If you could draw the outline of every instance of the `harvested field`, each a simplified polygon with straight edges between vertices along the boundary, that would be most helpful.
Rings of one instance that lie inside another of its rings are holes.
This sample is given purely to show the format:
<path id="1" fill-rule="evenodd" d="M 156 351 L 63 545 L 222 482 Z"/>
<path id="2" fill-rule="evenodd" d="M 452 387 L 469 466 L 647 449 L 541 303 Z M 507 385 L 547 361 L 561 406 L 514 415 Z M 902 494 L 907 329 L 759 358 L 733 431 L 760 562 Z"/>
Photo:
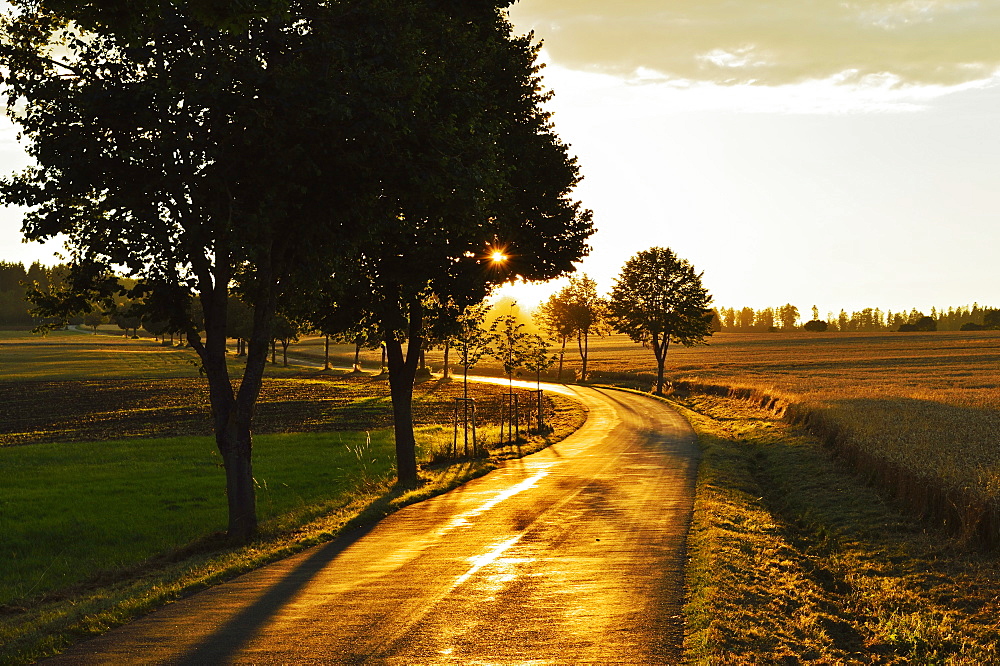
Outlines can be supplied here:
<path id="1" fill-rule="evenodd" d="M 119 379 L 68 381 L 0 382 L 0 446 L 53 441 L 89 441 L 115 438 L 208 435 L 212 433 L 206 381 L 199 378 L 165 378 L 152 381 L 141 379 Z M 367 430 L 392 426 L 392 416 L 386 380 L 375 378 L 304 373 L 297 377 L 265 378 L 255 422 L 255 433 Z M 417 425 L 450 425 L 455 397 L 462 395 L 462 382 L 430 380 L 414 386 L 414 420 Z M 498 423 L 500 399 L 507 389 L 496 385 L 471 383 L 469 395 L 477 400 L 479 423 L 486 425 Z M 561 398 L 546 396 L 544 407 L 550 417 L 562 408 Z"/>
<path id="2" fill-rule="evenodd" d="M 699 664 L 997 664 L 1000 653 L 1000 565 L 995 555 L 973 551 L 895 510 L 881 495 L 832 459 L 819 440 L 773 413 L 743 401 L 710 395 L 694 394 L 675 398 L 696 429 L 704 449 L 689 549 L 686 662 Z"/>

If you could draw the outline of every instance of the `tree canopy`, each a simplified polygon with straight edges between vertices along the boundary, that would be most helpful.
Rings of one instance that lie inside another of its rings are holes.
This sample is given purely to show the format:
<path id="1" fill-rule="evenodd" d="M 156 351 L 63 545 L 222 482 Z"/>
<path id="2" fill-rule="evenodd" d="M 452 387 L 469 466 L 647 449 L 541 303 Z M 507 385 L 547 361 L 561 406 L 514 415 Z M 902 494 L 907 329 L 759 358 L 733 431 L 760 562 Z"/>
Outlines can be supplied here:
<path id="1" fill-rule="evenodd" d="M 610 326 L 608 320 L 607 301 L 598 295 L 596 282 L 584 273 L 578 276 L 571 276 L 568 284 L 539 306 L 533 314 L 535 320 L 542 330 L 561 345 L 559 357 L 559 380 L 562 374 L 562 362 L 566 344 L 570 338 L 576 338 L 581 361 L 581 379 L 586 381 L 589 352 L 589 336 L 594 335 L 602 336 L 610 332 Z"/>
<path id="2" fill-rule="evenodd" d="M 628 335 L 632 340 L 652 346 L 657 362 L 656 394 L 662 394 L 664 367 L 668 346 L 671 341 L 687 346 L 704 343 L 704 338 L 711 335 L 712 312 L 708 307 L 712 299 L 701 283 L 701 274 L 696 272 L 688 261 L 677 257 L 669 248 L 654 247 L 638 253 L 627 261 L 617 279 L 610 295 L 611 318 L 617 330 Z"/>
<path id="3" fill-rule="evenodd" d="M 376 328 L 385 344 L 394 414 L 398 479 L 409 484 L 416 479 L 415 445 L 410 414 L 414 376 L 428 329 L 437 317 L 452 317 L 481 301 L 499 284 L 517 279 L 546 280 L 573 271 L 573 264 L 588 253 L 587 239 L 592 232 L 591 214 L 570 196 L 580 177 L 578 166 L 552 129 L 535 61 L 538 49 L 529 36 L 514 37 L 509 21 L 490 3 L 463 5 L 462 14 L 440 24 L 439 40 L 429 42 L 424 55 L 435 74 L 425 94 L 416 99 L 405 123 L 373 125 L 362 137 L 370 148 L 365 164 L 379 166 L 357 176 L 357 190 L 367 203 L 365 214 L 370 230 L 366 236 L 338 253 L 344 259 L 329 268 L 320 296 L 305 304 L 313 320 L 330 321 L 330 313 L 342 313 L 342 326 L 362 324 Z M 456 50 L 466 55 L 460 61 L 451 56 Z"/>

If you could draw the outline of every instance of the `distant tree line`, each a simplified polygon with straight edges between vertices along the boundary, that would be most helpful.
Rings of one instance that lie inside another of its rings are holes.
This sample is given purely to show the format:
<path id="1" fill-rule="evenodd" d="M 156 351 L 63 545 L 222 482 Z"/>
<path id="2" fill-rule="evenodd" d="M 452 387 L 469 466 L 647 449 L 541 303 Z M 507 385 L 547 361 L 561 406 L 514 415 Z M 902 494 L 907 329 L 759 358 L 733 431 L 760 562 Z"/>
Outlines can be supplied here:
<path id="1" fill-rule="evenodd" d="M 35 320 L 29 313 L 30 305 L 26 300 L 26 290 L 25 285 L 30 282 L 48 282 L 47 270 L 37 262 L 27 268 L 21 263 L 0 262 L 0 327 L 27 327 L 35 325 Z"/>
<path id="2" fill-rule="evenodd" d="M 830 312 L 822 319 L 816 306 L 811 307 L 811 319 L 803 323 L 798 308 L 790 304 L 756 310 L 750 307 L 736 308 L 721 307 L 716 312 L 717 330 L 729 332 L 771 332 L 781 330 L 800 330 L 816 332 L 848 332 L 996 330 L 1000 329 L 1000 309 L 982 307 L 975 303 L 971 306 L 940 308 L 932 307 L 928 315 L 916 309 L 895 311 L 889 309 L 867 308 L 849 313 L 843 309 L 837 314 Z"/>
<path id="3" fill-rule="evenodd" d="M 49 267 L 36 261 L 27 267 L 22 263 L 0 261 L 0 328 L 33 328 L 45 323 L 47 319 L 31 312 L 36 308 L 28 299 L 29 290 L 42 294 L 50 294 L 54 290 L 59 290 L 64 286 L 69 272 L 69 267 L 62 264 Z M 83 323 L 82 317 L 76 317 L 72 323 Z"/>

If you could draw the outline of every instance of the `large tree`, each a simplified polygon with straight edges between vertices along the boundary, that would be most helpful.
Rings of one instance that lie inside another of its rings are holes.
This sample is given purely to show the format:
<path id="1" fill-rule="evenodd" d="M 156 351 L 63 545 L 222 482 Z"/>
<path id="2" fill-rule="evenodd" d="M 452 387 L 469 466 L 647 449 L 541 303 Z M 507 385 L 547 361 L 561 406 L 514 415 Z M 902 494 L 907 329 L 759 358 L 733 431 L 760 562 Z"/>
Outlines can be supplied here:
<path id="1" fill-rule="evenodd" d="M 427 94 L 411 99 L 406 125 L 371 124 L 379 142 L 368 158 L 384 168 L 361 175 L 358 190 L 371 198 L 369 213 L 372 234 L 349 251 L 350 262 L 330 272 L 324 298 L 317 302 L 317 319 L 329 311 L 353 312 L 357 321 L 377 327 L 385 345 L 394 419 L 398 480 L 410 484 L 418 477 L 411 413 L 413 383 L 430 318 L 457 312 L 482 301 L 496 285 L 515 279 L 545 280 L 573 271 L 573 263 L 587 254 L 586 240 L 592 232 L 590 214 L 569 196 L 580 177 L 576 163 L 552 129 L 535 63 L 537 49 L 530 36 L 512 37 L 510 24 L 500 10 L 507 2 L 483 2 L 450 5 L 455 13 L 437 21 L 438 40 L 428 42 L 423 57 L 431 77 Z M 451 56 L 456 51 L 467 55 L 460 63 Z"/>
<path id="2" fill-rule="evenodd" d="M 370 192 L 359 192 L 354 174 L 368 174 L 380 166 L 369 159 L 374 152 L 384 160 L 406 162 L 411 155 L 379 153 L 383 146 L 371 125 L 405 126 L 409 106 L 400 101 L 426 93 L 425 73 L 416 66 L 424 49 L 417 19 L 425 29 L 434 22 L 425 2 L 390 0 L 267 3 L 266 10 L 227 14 L 223 3 L 166 1 L 85 3 L 14 0 L 3 20 L 2 53 L 9 114 L 21 127 L 27 150 L 37 164 L 0 183 L 0 201 L 29 207 L 22 230 L 30 240 L 68 233 L 73 272 L 61 303 L 49 300 L 50 309 L 63 315 L 87 308 L 95 293 L 109 299 L 119 273 L 133 277 L 147 304 L 198 352 L 208 380 L 216 440 L 225 465 L 231 538 L 244 540 L 256 531 L 251 428 L 277 304 L 307 286 L 301 276 L 349 252 L 351 242 L 370 233 L 357 210 L 371 204 Z M 242 378 L 235 388 L 225 358 L 229 295 L 235 291 L 253 310 L 253 323 Z M 205 315 L 201 326 L 192 310 L 192 294 Z M 415 150 L 436 154 L 438 146 L 429 142 Z"/>
<path id="3" fill-rule="evenodd" d="M 681 259 L 669 248 L 654 247 L 638 253 L 627 261 L 617 279 L 610 295 L 610 314 L 617 330 L 630 336 L 631 340 L 652 346 L 657 363 L 656 395 L 662 394 L 664 366 L 670 341 L 687 346 L 704 343 L 704 338 L 712 334 L 711 325 L 713 313 L 708 307 L 712 299 L 702 284 L 701 277 L 687 260 Z"/>

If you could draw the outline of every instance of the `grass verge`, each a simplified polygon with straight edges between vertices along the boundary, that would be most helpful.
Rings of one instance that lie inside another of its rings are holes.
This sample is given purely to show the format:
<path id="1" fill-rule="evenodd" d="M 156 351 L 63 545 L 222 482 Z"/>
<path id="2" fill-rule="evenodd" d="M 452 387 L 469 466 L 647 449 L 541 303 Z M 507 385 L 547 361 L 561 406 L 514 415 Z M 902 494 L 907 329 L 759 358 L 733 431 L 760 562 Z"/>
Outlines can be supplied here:
<path id="1" fill-rule="evenodd" d="M 691 664 L 857 663 L 1000 664 L 1000 567 L 994 558 L 969 551 L 958 542 L 898 512 L 873 489 L 831 459 L 819 440 L 770 412 L 731 398 L 695 394 L 675 402 L 695 427 L 704 451 L 689 547 L 686 655 Z"/>

